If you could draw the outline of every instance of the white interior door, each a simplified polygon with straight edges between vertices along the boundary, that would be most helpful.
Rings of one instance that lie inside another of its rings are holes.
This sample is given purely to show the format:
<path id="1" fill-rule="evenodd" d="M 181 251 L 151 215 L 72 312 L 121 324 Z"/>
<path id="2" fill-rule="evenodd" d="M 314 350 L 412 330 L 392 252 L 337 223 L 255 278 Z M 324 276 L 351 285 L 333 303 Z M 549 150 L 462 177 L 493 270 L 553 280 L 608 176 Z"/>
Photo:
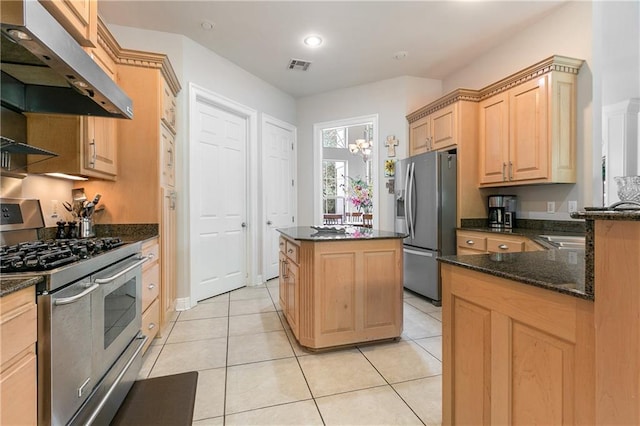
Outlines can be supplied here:
<path id="1" fill-rule="evenodd" d="M 236 115 L 198 99 L 192 112 L 191 154 L 190 159 L 191 174 L 190 191 L 192 215 L 191 246 L 191 267 L 192 293 L 198 301 L 247 285 L 247 237 L 246 233 L 247 209 L 247 118 Z"/>
<path id="2" fill-rule="evenodd" d="M 263 115 L 262 126 L 263 156 L 263 202 L 265 215 L 264 220 L 263 247 L 263 272 L 265 280 L 277 277 L 279 272 L 279 234 L 275 229 L 294 226 L 295 222 L 295 157 L 296 127 L 268 116 Z"/>

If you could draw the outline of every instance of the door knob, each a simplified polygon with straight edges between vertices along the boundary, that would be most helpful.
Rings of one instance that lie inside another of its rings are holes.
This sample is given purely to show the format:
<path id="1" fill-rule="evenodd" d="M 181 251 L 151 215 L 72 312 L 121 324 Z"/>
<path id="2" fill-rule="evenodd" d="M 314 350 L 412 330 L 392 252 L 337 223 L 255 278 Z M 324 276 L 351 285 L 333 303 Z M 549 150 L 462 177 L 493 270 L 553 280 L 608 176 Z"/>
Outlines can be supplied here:
<path id="1" fill-rule="evenodd" d="M 272 221 L 269 220 L 265 223 L 268 225 L 272 225 Z"/>
<path id="2" fill-rule="evenodd" d="M 242 228 L 246 228 L 247 226 L 248 225 L 244 222 L 242 222 L 241 225 Z"/>

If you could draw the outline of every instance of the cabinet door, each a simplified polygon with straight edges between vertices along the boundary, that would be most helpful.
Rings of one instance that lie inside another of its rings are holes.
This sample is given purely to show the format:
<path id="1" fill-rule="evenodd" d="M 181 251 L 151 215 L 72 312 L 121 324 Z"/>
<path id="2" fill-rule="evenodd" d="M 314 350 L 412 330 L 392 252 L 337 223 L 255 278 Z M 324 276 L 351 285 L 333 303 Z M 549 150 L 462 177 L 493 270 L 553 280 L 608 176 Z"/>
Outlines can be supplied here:
<path id="1" fill-rule="evenodd" d="M 162 193 L 163 205 L 161 223 L 161 246 L 162 256 L 161 260 L 162 276 L 162 285 L 161 294 L 162 304 L 161 321 L 163 325 L 173 314 L 175 310 L 176 290 L 176 232 L 177 226 L 176 193 L 173 189 L 165 188 L 161 188 Z"/>
<path id="2" fill-rule="evenodd" d="M 507 180 L 507 169 L 509 154 L 509 102 L 508 93 L 504 92 L 486 99 L 479 104 L 479 175 L 480 184 L 500 183 Z"/>
<path id="3" fill-rule="evenodd" d="M 537 179 L 545 179 L 549 177 L 549 160 L 547 94 L 547 86 L 548 76 L 544 76 L 538 79 L 528 82 L 515 87 L 509 91 L 510 117 L 509 126 L 510 130 L 509 157 L 509 180 L 514 181 Z"/>
<path id="4" fill-rule="evenodd" d="M 116 140 L 117 136 L 116 119 L 100 117 L 87 117 L 87 135 L 84 142 L 84 166 L 87 170 L 99 172 L 114 176 L 117 175 L 117 145 Z"/>
<path id="5" fill-rule="evenodd" d="M 176 124 L 176 108 L 177 110 L 176 100 L 175 96 L 171 90 L 168 83 L 163 79 L 162 108 L 162 120 L 175 134 Z"/>
<path id="6" fill-rule="evenodd" d="M 285 262 L 286 274 L 285 272 L 286 289 L 286 309 L 285 314 L 291 328 L 295 336 L 298 337 L 298 299 L 299 271 L 298 266 L 289 259 Z"/>
<path id="7" fill-rule="evenodd" d="M 457 144 L 456 135 L 457 122 L 456 105 L 452 104 L 435 112 L 430 115 L 431 121 L 431 150 L 440 150 L 452 147 Z"/>
<path id="8" fill-rule="evenodd" d="M 171 187 L 175 187 L 175 136 L 165 126 L 161 124 L 161 143 L 162 149 L 161 153 L 162 175 L 162 185 Z"/>
<path id="9" fill-rule="evenodd" d="M 98 11 L 97 0 L 40 0 L 40 2 L 56 19 L 76 40 L 81 46 L 97 46 L 97 13 Z"/>
<path id="10" fill-rule="evenodd" d="M 279 253 L 279 302 L 281 310 L 286 314 L 287 310 L 286 306 L 287 296 L 286 268 L 286 263 L 285 265 L 286 257 L 282 248 L 284 245 L 284 240 L 280 237 L 280 242 L 281 250 Z"/>
<path id="11" fill-rule="evenodd" d="M 411 156 L 422 153 L 427 152 L 429 149 L 430 125 L 429 116 L 420 119 L 410 124 L 409 156 Z"/>
<path id="12" fill-rule="evenodd" d="M 18 359 L 9 367 L 2 371 L 0 378 L 0 424 L 5 425 L 36 425 L 37 423 L 36 356 L 33 349 L 29 349 L 16 357 Z"/>

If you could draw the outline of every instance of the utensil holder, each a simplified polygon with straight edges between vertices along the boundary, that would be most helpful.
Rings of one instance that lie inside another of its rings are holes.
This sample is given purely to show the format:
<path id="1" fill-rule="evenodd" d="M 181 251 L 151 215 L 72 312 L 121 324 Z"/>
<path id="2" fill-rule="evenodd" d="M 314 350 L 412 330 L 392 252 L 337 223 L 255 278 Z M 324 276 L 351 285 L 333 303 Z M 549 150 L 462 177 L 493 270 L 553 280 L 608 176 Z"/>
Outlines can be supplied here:
<path id="1" fill-rule="evenodd" d="M 89 217 L 84 217 L 79 219 L 79 238 L 88 238 L 95 237 L 93 218 Z"/>

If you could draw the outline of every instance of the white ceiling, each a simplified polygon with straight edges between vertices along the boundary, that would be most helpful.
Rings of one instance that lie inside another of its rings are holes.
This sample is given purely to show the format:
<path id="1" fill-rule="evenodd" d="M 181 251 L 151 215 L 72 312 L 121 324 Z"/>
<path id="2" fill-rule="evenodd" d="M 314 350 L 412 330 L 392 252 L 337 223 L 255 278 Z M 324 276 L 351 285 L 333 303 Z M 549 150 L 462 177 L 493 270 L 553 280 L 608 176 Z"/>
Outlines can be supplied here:
<path id="1" fill-rule="evenodd" d="M 107 23 L 181 34 L 203 45 L 241 67 L 295 97 L 300 97 L 404 75 L 440 79 L 461 68 L 502 41 L 561 6 L 562 1 L 377 1 L 173 1 L 134 0 L 122 1 L 99 1 L 99 12 Z M 306 47 L 301 40 L 310 33 L 322 35 L 325 43 L 316 49 Z M 312 61 L 308 71 L 288 70 L 287 65 L 291 58 Z M 394 52 L 407 51 L 409 56 L 401 61 L 394 59 Z M 213 30 L 207 31 L 200 25 L 204 21 L 215 24 Z"/>

